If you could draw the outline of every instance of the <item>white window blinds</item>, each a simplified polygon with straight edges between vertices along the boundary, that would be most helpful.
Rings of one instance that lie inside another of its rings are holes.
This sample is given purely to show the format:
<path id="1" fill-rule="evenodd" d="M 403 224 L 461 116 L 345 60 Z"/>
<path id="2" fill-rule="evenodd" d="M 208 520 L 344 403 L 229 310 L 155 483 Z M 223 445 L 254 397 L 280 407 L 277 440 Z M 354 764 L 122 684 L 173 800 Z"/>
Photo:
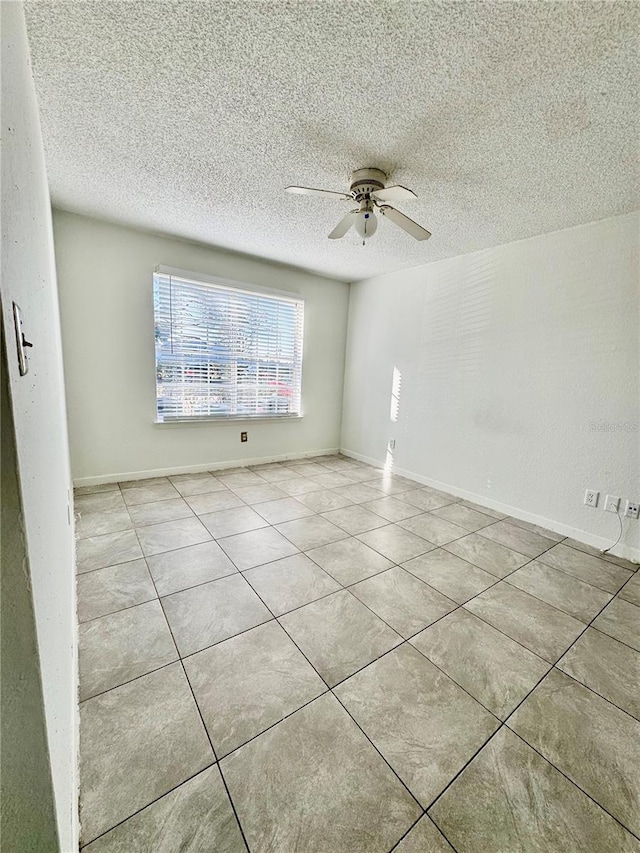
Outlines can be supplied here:
<path id="1" fill-rule="evenodd" d="M 299 299 L 270 294 L 160 271 L 154 274 L 155 345 L 156 355 L 157 418 L 158 422 L 233 417 L 250 417 L 262 418 L 301 414 L 301 385 L 304 303 Z"/>

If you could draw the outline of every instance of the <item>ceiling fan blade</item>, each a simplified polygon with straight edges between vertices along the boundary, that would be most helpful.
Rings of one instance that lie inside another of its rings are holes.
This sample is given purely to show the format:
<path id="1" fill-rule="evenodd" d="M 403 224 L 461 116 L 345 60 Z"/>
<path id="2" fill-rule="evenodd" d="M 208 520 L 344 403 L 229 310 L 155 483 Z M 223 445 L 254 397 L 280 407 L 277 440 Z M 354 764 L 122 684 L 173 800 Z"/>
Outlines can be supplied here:
<path id="1" fill-rule="evenodd" d="M 352 200 L 351 196 L 346 194 L 322 189 L 312 188 L 297 186 L 289 186 L 284 189 L 290 193 L 295 194 L 332 197 L 336 199 L 347 200 Z"/>
<path id="2" fill-rule="evenodd" d="M 417 198 L 417 195 L 411 190 L 405 187 L 399 185 L 395 185 L 378 190 L 376 190 L 371 193 L 372 197 L 379 201 L 386 202 L 395 202 L 405 200 L 409 200 Z"/>
<path id="3" fill-rule="evenodd" d="M 328 234 L 329 239 L 338 239 L 343 237 L 353 225 L 359 212 L 358 210 L 352 210 L 343 218 L 329 235 Z"/>
<path id="4" fill-rule="evenodd" d="M 388 218 L 393 222 L 400 227 L 417 240 L 426 240 L 432 236 L 430 232 L 393 207 L 384 205 L 379 208 L 381 214 Z"/>

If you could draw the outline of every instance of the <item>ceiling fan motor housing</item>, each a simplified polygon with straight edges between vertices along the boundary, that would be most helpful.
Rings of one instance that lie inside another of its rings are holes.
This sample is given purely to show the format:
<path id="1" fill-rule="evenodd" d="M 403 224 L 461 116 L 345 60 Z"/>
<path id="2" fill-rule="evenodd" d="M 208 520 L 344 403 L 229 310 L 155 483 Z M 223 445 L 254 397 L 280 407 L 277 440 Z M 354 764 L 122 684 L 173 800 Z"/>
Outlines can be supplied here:
<path id="1" fill-rule="evenodd" d="M 368 199 L 373 191 L 384 188 L 387 176 L 383 171 L 373 168 L 364 168 L 353 171 L 351 177 L 350 192 L 354 199 L 359 202 Z"/>

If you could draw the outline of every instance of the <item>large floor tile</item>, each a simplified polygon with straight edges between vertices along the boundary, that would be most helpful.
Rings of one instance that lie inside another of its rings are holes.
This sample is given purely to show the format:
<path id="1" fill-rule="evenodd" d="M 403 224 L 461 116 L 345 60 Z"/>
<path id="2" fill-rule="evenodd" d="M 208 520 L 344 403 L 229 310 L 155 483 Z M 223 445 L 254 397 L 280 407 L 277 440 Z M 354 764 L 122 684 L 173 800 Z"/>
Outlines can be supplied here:
<path id="1" fill-rule="evenodd" d="M 502 581 L 463 605 L 467 609 L 526 647 L 545 660 L 555 663 L 585 628 L 585 624 L 571 616 Z"/>
<path id="2" fill-rule="evenodd" d="M 379 469 L 371 467 L 367 465 L 356 468 L 351 468 L 348 473 L 348 476 L 356 482 L 364 482 L 371 486 L 372 481 L 379 479 Z"/>
<path id="3" fill-rule="evenodd" d="M 612 815 L 636 834 L 640 834 L 640 722 L 558 670 L 553 670 L 525 701 L 508 722 L 509 726 Z"/>
<path id="4" fill-rule="evenodd" d="M 640 653 L 593 628 L 589 628 L 569 650 L 556 666 L 563 671 L 640 720 Z"/>
<path id="5" fill-rule="evenodd" d="M 131 530 L 101 535 L 80 540 L 76 544 L 77 572 L 81 573 L 113 565 L 137 560 L 143 556 L 135 531 Z"/>
<path id="6" fill-rule="evenodd" d="M 603 611 L 596 619 L 593 624 L 597 629 L 622 642 L 640 652 L 640 608 L 623 599 L 616 597 Z"/>
<path id="7" fill-rule="evenodd" d="M 77 602 L 79 622 L 84 622 L 157 598 L 156 591 L 145 561 L 141 560 L 108 567 L 78 575 L 77 581 Z"/>
<path id="8" fill-rule="evenodd" d="M 401 568 L 396 566 L 352 586 L 351 592 L 402 636 L 406 639 L 449 612 L 458 605 Z"/>
<path id="9" fill-rule="evenodd" d="M 433 515 L 439 517 L 456 524 L 466 529 L 467 531 L 474 532 L 491 524 L 495 523 L 495 519 L 482 513 L 461 505 L 460 503 L 453 503 L 433 511 Z"/>
<path id="10" fill-rule="evenodd" d="M 294 479 L 286 479 L 277 483 L 279 489 L 286 494 L 300 498 L 304 495 L 320 491 L 326 491 L 325 487 L 311 479 L 310 478 L 296 475 Z"/>
<path id="11" fill-rule="evenodd" d="M 243 501 L 233 492 L 223 486 L 221 490 L 217 490 L 209 493 L 200 493 L 186 497 L 186 501 L 195 514 L 199 516 L 212 513 L 244 506 Z"/>
<path id="12" fill-rule="evenodd" d="M 252 472 L 246 469 L 234 473 L 222 471 L 216 475 L 220 482 L 229 488 L 244 487 L 263 484 L 265 481 L 259 474 Z"/>
<path id="13" fill-rule="evenodd" d="M 420 484 L 405 478 L 390 475 L 386 476 L 377 475 L 374 479 L 367 481 L 367 484 L 377 489 L 382 495 L 391 496 L 401 496 L 409 492 L 414 492 Z"/>
<path id="14" fill-rule="evenodd" d="M 294 480 L 304 480 L 305 478 L 294 470 L 286 467 L 272 468 L 266 469 L 259 471 L 260 475 L 265 481 L 277 483 L 279 488 L 283 482 Z"/>
<path id="15" fill-rule="evenodd" d="M 343 472 L 348 474 L 353 470 L 360 468 L 360 463 L 347 457 L 339 456 L 339 458 L 333 459 L 325 459 L 322 464 L 326 468 L 331 471 Z"/>
<path id="16" fill-rule="evenodd" d="M 454 853 L 453 849 L 430 818 L 425 814 L 393 850 L 393 853 Z"/>
<path id="17" fill-rule="evenodd" d="M 377 748 L 423 806 L 427 807 L 498 727 L 499 721 L 481 706 L 415 649 L 405 644 L 356 674 L 335 689 L 335 693 Z"/>
<path id="18" fill-rule="evenodd" d="M 387 496 L 368 501 L 362 505 L 363 507 L 379 515 L 383 518 L 392 523 L 397 522 L 421 513 L 420 509 L 405 502 L 397 498 Z"/>
<path id="19" fill-rule="evenodd" d="M 430 810 L 429 814 L 454 845 L 458 853 L 612 853 L 638 853 L 639 847 L 635 839 L 594 802 L 512 732 L 503 728 L 489 742 Z"/>
<path id="20" fill-rule="evenodd" d="M 446 550 L 498 577 L 503 578 L 518 568 L 529 562 L 530 558 L 509 548 L 492 541 L 475 532 L 444 546 Z"/>
<path id="21" fill-rule="evenodd" d="M 226 577 L 162 598 L 162 604 L 181 656 L 189 655 L 206 647 L 212 645 L 271 619 L 272 615 L 242 576 L 237 574 Z"/>
<path id="22" fill-rule="evenodd" d="M 341 528 L 351 535 L 355 535 L 361 533 L 381 527 L 387 524 L 387 521 L 374 512 L 372 512 L 359 505 L 354 505 L 339 509 L 333 510 L 323 514 L 323 518 L 327 519 Z"/>
<path id="23" fill-rule="evenodd" d="M 329 686 L 333 686 L 401 642 L 401 637 L 355 598 L 346 590 L 335 593 L 281 617 L 279 621 Z"/>
<path id="24" fill-rule="evenodd" d="M 175 550 L 211 540 L 211 535 L 197 518 L 188 518 L 139 528 L 137 533 L 143 552 L 146 556 L 151 556 L 168 551 Z"/>
<path id="25" fill-rule="evenodd" d="M 211 853 L 246 853 L 246 847 L 217 766 L 212 766 L 201 772 L 104 835 L 83 849 L 83 853 L 178 853 Z"/>
<path id="26" fill-rule="evenodd" d="M 74 508 L 76 512 L 87 513 L 109 511 L 126 508 L 122 494 L 118 488 L 116 491 L 110 491 L 83 495 L 74 495 Z"/>
<path id="27" fill-rule="evenodd" d="M 403 564 L 403 568 L 422 580 L 448 597 L 459 603 L 463 603 L 481 592 L 498 581 L 495 576 L 473 565 L 451 553 L 443 549 L 436 549 Z"/>
<path id="28" fill-rule="evenodd" d="M 237 487 L 233 490 L 237 496 L 247 504 L 252 505 L 268 501 L 272 501 L 284 498 L 288 495 L 274 484 L 264 482 L 261 484 L 251 486 Z"/>
<path id="29" fill-rule="evenodd" d="M 155 482 L 147 481 L 137 481 L 127 488 L 125 483 L 121 484 L 122 492 L 126 504 L 131 506 L 144 503 L 170 499 L 179 497 L 179 493 L 167 479 Z"/>
<path id="30" fill-rule="evenodd" d="M 276 617 L 340 589 L 340 585 L 306 555 L 300 553 L 245 571 L 244 576 Z"/>
<path id="31" fill-rule="evenodd" d="M 399 526 L 439 546 L 460 538 L 466 535 L 469 532 L 464 528 L 458 525 L 438 517 L 431 513 L 425 513 L 399 522 Z"/>
<path id="32" fill-rule="evenodd" d="M 296 853 L 386 853 L 420 816 L 420 808 L 332 695 L 319 698 L 223 760 L 221 768 L 251 850 Z"/>
<path id="33" fill-rule="evenodd" d="M 423 631 L 410 641 L 413 645 L 483 705 L 502 720 L 506 718 L 551 667 L 548 663 L 464 609 L 460 608 Z"/>
<path id="34" fill-rule="evenodd" d="M 640 572 L 637 572 L 625 585 L 620 591 L 619 597 L 635 605 L 640 607 Z"/>
<path id="35" fill-rule="evenodd" d="M 270 527 L 269 527 L 235 535 L 220 540 L 220 545 L 239 570 L 244 570 L 298 553 L 298 549 L 286 538 L 276 530 Z"/>
<path id="36" fill-rule="evenodd" d="M 410 532 L 395 524 L 390 524 L 383 527 L 361 534 L 357 538 L 390 560 L 394 563 L 401 563 L 426 552 L 435 549 L 436 545 L 415 534 Z"/>
<path id="37" fill-rule="evenodd" d="M 312 481 L 323 488 L 329 488 L 331 489 L 352 484 L 355 482 L 346 475 L 342 473 L 328 471 L 330 472 L 309 478 Z"/>
<path id="38" fill-rule="evenodd" d="M 535 558 L 555 545 L 555 540 L 551 539 L 517 526 L 506 520 L 502 520 L 482 530 L 480 535 L 530 557 Z"/>
<path id="39" fill-rule="evenodd" d="M 281 533 L 299 549 L 304 551 L 346 538 L 348 534 L 342 529 L 324 518 L 315 515 L 309 517 L 294 520 L 277 525 L 277 530 Z"/>
<path id="40" fill-rule="evenodd" d="M 615 594 L 620 588 L 631 576 L 632 572 L 603 560 L 580 551 L 561 543 L 556 545 L 548 551 L 540 556 L 540 561 L 555 568 L 570 574 L 607 592 Z"/>
<path id="41" fill-rule="evenodd" d="M 268 522 L 250 506 L 242 506 L 201 515 L 200 520 L 215 539 L 219 539 L 244 533 L 269 526 Z"/>
<path id="42" fill-rule="evenodd" d="M 308 550 L 307 555 L 339 582 L 345 586 L 366 578 L 391 567 L 392 562 L 357 539 L 349 538 Z"/>
<path id="43" fill-rule="evenodd" d="M 375 488 L 365 483 L 356 483 L 345 486 L 342 486 L 335 489 L 336 493 L 351 500 L 353 503 L 358 504 L 377 499 L 380 497 L 380 492 Z"/>
<path id="44" fill-rule="evenodd" d="M 295 465 L 292 463 L 288 466 L 297 473 L 305 477 L 311 477 L 326 473 L 330 469 L 316 462 L 307 462 L 303 460 L 297 460 Z"/>
<path id="45" fill-rule="evenodd" d="M 149 557 L 147 563 L 160 597 L 235 573 L 237 569 L 217 543 L 213 541 L 203 543 Z"/>
<path id="46" fill-rule="evenodd" d="M 292 497 L 285 496 L 279 499 L 263 502 L 255 506 L 256 511 L 270 524 L 275 524 L 312 515 L 313 511 L 304 504 Z"/>
<path id="47" fill-rule="evenodd" d="M 315 512 L 322 513 L 354 504 L 351 500 L 330 490 L 321 489 L 319 490 L 297 495 L 298 500 Z"/>
<path id="48" fill-rule="evenodd" d="M 189 657 L 185 662 L 186 671 L 218 759 L 227 754 L 327 690 L 325 684 L 278 623 L 272 621 Z"/>
<path id="49" fill-rule="evenodd" d="M 184 500 L 178 497 L 174 499 L 158 501 L 132 506 L 129 509 L 129 514 L 135 527 L 139 527 L 183 518 L 187 518 L 193 515 L 192 511 Z"/>
<path id="50" fill-rule="evenodd" d="M 214 757 L 201 719 L 181 665 L 176 663 L 81 703 L 80 708 L 80 817 L 82 829 L 82 843 L 87 843 L 163 795 L 213 762 Z"/>
<path id="51" fill-rule="evenodd" d="M 77 539 L 84 539 L 131 529 L 134 527 L 127 509 L 115 509 L 115 510 L 91 512 L 75 512 L 75 534 Z"/>
<path id="52" fill-rule="evenodd" d="M 185 497 L 225 490 L 226 488 L 219 480 L 206 471 L 202 473 L 194 475 L 181 475 L 173 477 L 169 480 L 180 494 Z"/>
<path id="53" fill-rule="evenodd" d="M 428 512 L 453 503 L 456 499 L 451 496 L 446 496 L 440 495 L 429 489 L 425 488 L 419 488 L 403 492 L 401 499 L 405 502 L 410 504 L 418 508 L 424 512 Z"/>
<path id="54" fill-rule="evenodd" d="M 108 690 L 176 660 L 178 654 L 159 602 L 154 600 L 83 623 L 79 628 L 79 644 L 80 700 L 85 699 Z"/>
<path id="55" fill-rule="evenodd" d="M 533 561 L 510 575 L 506 582 L 544 601 L 586 623 L 592 620 L 611 598 L 610 594 L 572 576 L 537 561 Z"/>

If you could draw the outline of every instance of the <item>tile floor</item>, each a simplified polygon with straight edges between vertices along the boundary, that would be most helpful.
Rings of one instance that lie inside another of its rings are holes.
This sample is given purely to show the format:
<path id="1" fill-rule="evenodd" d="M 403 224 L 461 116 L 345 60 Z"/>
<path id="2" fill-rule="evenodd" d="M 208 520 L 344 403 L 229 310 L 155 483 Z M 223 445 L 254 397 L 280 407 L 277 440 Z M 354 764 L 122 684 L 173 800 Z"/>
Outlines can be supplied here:
<path id="1" fill-rule="evenodd" d="M 425 853 L 640 852 L 640 577 L 634 565 L 497 512 L 342 457 L 323 458 L 77 489 L 76 497 L 80 639 L 81 797 L 82 844 L 86 853 L 303 853 Z"/>

